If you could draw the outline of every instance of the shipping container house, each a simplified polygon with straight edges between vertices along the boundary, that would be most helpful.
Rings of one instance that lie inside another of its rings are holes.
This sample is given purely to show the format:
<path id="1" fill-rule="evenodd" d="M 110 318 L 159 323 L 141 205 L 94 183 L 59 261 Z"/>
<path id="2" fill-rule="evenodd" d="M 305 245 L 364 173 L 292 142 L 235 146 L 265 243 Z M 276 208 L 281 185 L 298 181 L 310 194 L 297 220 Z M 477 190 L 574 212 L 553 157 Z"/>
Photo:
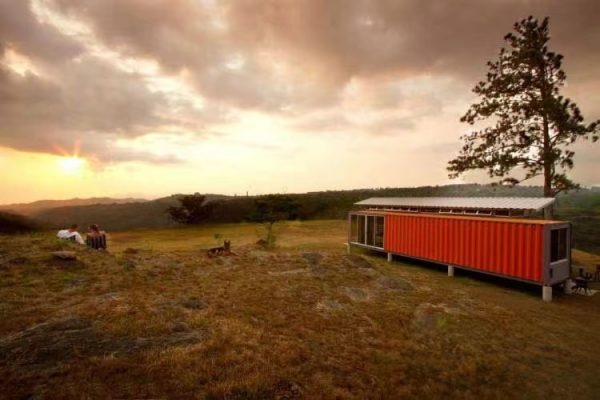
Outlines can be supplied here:
<path id="1" fill-rule="evenodd" d="M 367 199 L 356 204 L 363 208 L 349 213 L 348 246 L 357 246 L 387 253 L 390 262 L 393 254 L 447 265 L 449 275 L 453 275 L 455 267 L 522 281 L 542 286 L 544 300 L 551 300 L 552 286 L 565 282 L 570 276 L 571 226 L 568 222 L 513 217 L 532 214 L 552 204 L 553 199 L 535 198 L 510 199 L 506 198 L 391 198 Z"/>

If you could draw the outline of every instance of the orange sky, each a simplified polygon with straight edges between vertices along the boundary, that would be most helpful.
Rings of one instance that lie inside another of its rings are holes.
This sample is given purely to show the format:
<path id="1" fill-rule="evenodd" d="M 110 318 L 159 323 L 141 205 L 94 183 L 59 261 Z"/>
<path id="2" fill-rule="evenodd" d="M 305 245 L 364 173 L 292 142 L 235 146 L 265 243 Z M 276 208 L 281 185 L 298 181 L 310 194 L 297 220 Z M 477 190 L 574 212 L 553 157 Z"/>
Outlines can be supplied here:
<path id="1" fill-rule="evenodd" d="M 514 20 L 528 15 L 551 16 L 552 48 L 565 55 L 565 68 L 569 78 L 565 92 L 579 104 L 588 121 L 600 118 L 600 79 L 596 71 L 600 61 L 600 27 L 595 19 L 600 7 L 596 1 L 455 1 L 332 1 L 308 0 L 256 1 L 160 0 L 149 2 L 129 0 L 0 0 L 0 204 L 41 199 L 101 196 L 153 198 L 174 193 L 203 192 L 231 194 L 306 191 L 371 187 L 449 184 L 445 167 L 460 147 L 459 136 L 469 129 L 458 121 L 474 98 L 470 90 L 485 71 L 485 62 L 495 57 Z M 583 142 L 577 145 L 576 167 L 570 175 L 586 186 L 600 184 L 600 146 Z M 465 181 L 487 181 L 481 173 L 467 174 Z"/>

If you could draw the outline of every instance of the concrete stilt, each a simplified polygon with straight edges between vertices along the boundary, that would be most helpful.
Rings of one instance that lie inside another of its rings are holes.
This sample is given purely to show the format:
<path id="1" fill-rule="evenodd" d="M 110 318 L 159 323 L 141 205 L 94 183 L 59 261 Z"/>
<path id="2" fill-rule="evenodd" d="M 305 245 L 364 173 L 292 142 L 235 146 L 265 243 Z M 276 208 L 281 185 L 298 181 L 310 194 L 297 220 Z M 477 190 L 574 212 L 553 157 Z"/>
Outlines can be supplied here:
<path id="1" fill-rule="evenodd" d="M 543 286 L 542 289 L 542 297 L 543 301 L 547 302 L 551 302 L 552 300 L 552 286 Z"/>
<path id="2" fill-rule="evenodd" d="M 448 275 L 449 277 L 453 277 L 454 275 L 454 266 L 448 265 Z"/>
<path id="3" fill-rule="evenodd" d="M 347 254 L 351 254 L 351 247 L 350 243 L 346 243 L 346 246 Z"/>
<path id="4" fill-rule="evenodd" d="M 573 283 L 571 279 L 567 279 L 564 283 L 564 293 L 567 294 L 572 294 Z"/>
<path id="5" fill-rule="evenodd" d="M 392 262 L 392 257 L 393 257 L 392 253 L 387 253 L 387 262 L 390 263 Z"/>

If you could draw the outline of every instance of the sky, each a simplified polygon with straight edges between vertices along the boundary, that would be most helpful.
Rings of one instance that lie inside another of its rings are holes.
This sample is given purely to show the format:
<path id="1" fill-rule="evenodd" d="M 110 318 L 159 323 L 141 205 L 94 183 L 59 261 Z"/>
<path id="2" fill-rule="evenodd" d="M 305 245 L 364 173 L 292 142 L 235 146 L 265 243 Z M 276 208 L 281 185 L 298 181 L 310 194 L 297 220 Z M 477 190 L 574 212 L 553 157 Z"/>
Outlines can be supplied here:
<path id="1" fill-rule="evenodd" d="M 564 93 L 577 102 L 588 122 L 600 118 L 600 3 L 595 0 L 372 0 L 0 0 L 0 203 L 99 196 L 153 198 L 178 193 L 262 194 L 377 187 L 399 187 L 488 181 L 479 171 L 450 182 L 446 169 L 447 162 L 456 155 L 461 145 L 459 137 L 470 129 L 458 121 L 475 99 L 471 89 L 486 73 L 486 61 L 495 59 L 514 22 L 527 16 L 550 17 L 551 49 L 566 56 L 563 65 L 568 77 Z M 583 186 L 600 185 L 600 145 L 583 141 L 575 145 L 575 167 L 570 175 Z"/>

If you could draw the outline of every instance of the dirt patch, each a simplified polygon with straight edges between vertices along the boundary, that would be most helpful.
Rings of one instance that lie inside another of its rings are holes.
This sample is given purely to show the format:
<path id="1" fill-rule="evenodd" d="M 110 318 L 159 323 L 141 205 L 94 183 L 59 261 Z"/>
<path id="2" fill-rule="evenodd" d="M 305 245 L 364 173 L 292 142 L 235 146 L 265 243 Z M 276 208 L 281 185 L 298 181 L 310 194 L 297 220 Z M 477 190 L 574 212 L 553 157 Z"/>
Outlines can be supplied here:
<path id="1" fill-rule="evenodd" d="M 319 265 L 323 258 L 323 257 L 320 253 L 312 252 L 306 252 L 302 254 L 302 256 L 309 266 L 313 267 Z"/>
<path id="2" fill-rule="evenodd" d="M 413 285 L 409 282 L 401 278 L 393 277 L 382 276 L 377 279 L 376 283 L 380 288 L 388 290 L 392 290 L 404 292 L 410 292 L 414 290 Z"/>
<path id="3" fill-rule="evenodd" d="M 438 304 L 422 303 L 415 308 L 412 324 L 413 329 L 417 330 L 424 333 L 435 333 L 435 332 L 443 329 L 447 324 L 449 315 L 461 314 L 460 310 L 449 307 L 442 303 Z"/>
<path id="4" fill-rule="evenodd" d="M 290 275 L 294 275 L 303 274 L 308 272 L 307 269 L 303 268 L 299 268 L 299 269 L 288 270 L 286 271 L 282 271 L 268 272 L 269 275 L 275 276 Z"/>
<path id="5" fill-rule="evenodd" d="M 283 380 L 281 380 L 272 385 L 272 386 L 260 388 L 257 390 L 249 390 L 245 388 L 233 388 L 224 398 L 234 400 L 259 399 L 291 400 L 301 399 L 303 396 L 303 392 L 301 387 L 295 383 Z M 223 396 L 217 395 L 210 395 L 207 397 L 211 399 L 216 398 L 220 398 Z"/>
<path id="6" fill-rule="evenodd" d="M 76 260 L 77 256 L 76 252 L 72 251 L 68 251 L 62 250 L 63 251 L 58 251 L 52 252 L 52 255 L 56 258 L 63 260 Z"/>
<path id="7" fill-rule="evenodd" d="M 368 291 L 364 289 L 360 288 L 352 287 L 341 287 L 340 289 L 342 293 L 349 297 L 352 301 L 359 302 L 367 301 L 370 299 L 370 295 Z"/>
<path id="8" fill-rule="evenodd" d="M 346 265 L 352 268 L 373 268 L 372 264 L 362 256 L 350 254 L 344 257 L 344 261 Z"/>
<path id="9" fill-rule="evenodd" d="M 188 309 L 195 310 L 200 310 L 204 309 L 208 307 L 208 304 L 203 300 L 195 297 L 191 297 L 181 303 L 182 306 Z"/>
<path id="10" fill-rule="evenodd" d="M 60 269 L 71 270 L 77 270 L 85 268 L 86 264 L 82 260 L 78 259 L 65 259 L 57 258 L 51 255 L 46 259 L 45 264 L 46 266 Z"/>
<path id="11" fill-rule="evenodd" d="M 8 260 L 8 263 L 14 265 L 22 265 L 27 263 L 30 261 L 29 258 L 28 258 L 24 256 L 18 256 Z"/>
<path id="12" fill-rule="evenodd" d="M 316 310 L 322 312 L 333 312 L 342 311 L 346 309 L 346 306 L 334 300 L 330 300 L 326 299 L 318 302 L 315 307 Z"/>
<path id="13" fill-rule="evenodd" d="M 124 254 L 128 254 L 133 255 L 138 254 L 140 251 L 140 249 L 134 248 L 128 247 L 130 248 L 126 248 L 123 252 Z"/>

